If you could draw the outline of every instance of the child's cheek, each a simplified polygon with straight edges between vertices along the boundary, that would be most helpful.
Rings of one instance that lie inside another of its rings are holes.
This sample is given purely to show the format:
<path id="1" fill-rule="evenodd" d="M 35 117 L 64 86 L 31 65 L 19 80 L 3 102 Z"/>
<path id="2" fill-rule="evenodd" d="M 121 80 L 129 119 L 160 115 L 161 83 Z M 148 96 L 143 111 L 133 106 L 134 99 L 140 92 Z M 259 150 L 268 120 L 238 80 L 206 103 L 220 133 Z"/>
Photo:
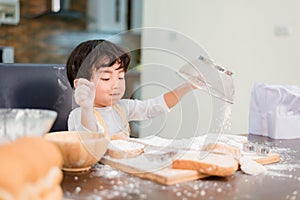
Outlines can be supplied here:
<path id="1" fill-rule="evenodd" d="M 125 90 L 126 88 L 125 79 L 124 79 L 119 82 L 121 83 L 119 83 L 121 88 Z"/>

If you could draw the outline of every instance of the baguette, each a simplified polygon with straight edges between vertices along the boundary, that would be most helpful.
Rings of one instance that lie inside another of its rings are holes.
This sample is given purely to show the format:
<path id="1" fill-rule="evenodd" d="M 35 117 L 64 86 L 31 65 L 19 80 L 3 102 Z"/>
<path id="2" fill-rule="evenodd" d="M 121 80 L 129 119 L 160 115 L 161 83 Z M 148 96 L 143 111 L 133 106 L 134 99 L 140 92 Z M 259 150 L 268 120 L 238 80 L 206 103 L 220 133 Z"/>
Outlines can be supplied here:
<path id="1" fill-rule="evenodd" d="M 35 137 L 24 137 L 6 145 L 0 146 L 0 158 L 1 162 L 0 179 L 0 199 L 7 200 L 13 199 L 16 200 L 31 200 L 50 199 L 50 196 L 55 196 L 56 199 L 62 199 L 62 191 L 60 185 L 63 176 L 62 174 L 61 167 L 63 163 L 63 158 L 58 148 L 53 144 L 41 138 Z"/>

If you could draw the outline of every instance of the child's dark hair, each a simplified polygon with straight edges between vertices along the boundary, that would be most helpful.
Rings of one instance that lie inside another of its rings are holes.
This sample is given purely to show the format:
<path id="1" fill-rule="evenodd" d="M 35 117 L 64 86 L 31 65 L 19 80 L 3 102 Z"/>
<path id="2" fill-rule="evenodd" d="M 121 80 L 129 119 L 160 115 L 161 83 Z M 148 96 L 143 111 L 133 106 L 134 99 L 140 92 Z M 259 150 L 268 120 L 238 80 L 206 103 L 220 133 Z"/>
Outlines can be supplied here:
<path id="1" fill-rule="evenodd" d="M 66 64 L 67 73 L 68 79 L 72 88 L 74 88 L 74 80 L 78 78 L 85 78 L 89 80 L 91 79 L 93 70 L 97 70 L 101 67 L 113 66 L 116 62 L 120 63 L 120 68 L 124 69 L 125 73 L 127 71 L 130 61 L 130 54 L 119 46 L 113 43 L 106 40 L 89 40 L 79 44 L 72 52 L 69 57 Z"/>

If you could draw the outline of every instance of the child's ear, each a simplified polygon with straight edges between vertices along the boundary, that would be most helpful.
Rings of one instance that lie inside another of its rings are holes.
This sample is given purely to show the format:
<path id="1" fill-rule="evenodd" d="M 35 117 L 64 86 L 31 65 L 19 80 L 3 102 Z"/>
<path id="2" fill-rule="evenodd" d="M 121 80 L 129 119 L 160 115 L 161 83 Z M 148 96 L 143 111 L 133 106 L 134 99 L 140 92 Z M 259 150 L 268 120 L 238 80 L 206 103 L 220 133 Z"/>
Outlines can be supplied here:
<path id="1" fill-rule="evenodd" d="M 73 81 L 74 87 L 75 88 L 77 88 L 78 79 L 76 79 Z"/>

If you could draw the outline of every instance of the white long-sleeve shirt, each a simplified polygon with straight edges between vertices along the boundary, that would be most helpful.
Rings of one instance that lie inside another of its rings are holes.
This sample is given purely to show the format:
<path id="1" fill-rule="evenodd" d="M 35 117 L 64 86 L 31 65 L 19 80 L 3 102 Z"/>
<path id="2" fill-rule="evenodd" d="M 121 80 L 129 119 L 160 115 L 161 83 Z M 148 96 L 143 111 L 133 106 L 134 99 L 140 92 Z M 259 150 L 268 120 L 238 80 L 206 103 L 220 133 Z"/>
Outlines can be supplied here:
<path id="1" fill-rule="evenodd" d="M 133 121 L 139 121 L 149 119 L 166 113 L 170 111 L 164 99 L 163 95 L 158 96 L 158 97 L 142 101 L 140 100 L 123 99 L 119 101 L 119 105 L 125 112 L 128 122 Z M 112 106 L 107 106 L 109 107 L 96 108 L 97 111 L 99 111 L 108 128 L 108 134 L 111 135 L 117 133 L 126 131 L 126 128 L 121 118 L 113 108 Z M 81 108 L 79 107 L 71 111 L 69 115 L 68 123 L 68 127 L 69 131 L 90 131 L 84 127 L 81 123 Z M 104 132 L 103 126 L 97 121 L 98 132 Z"/>

